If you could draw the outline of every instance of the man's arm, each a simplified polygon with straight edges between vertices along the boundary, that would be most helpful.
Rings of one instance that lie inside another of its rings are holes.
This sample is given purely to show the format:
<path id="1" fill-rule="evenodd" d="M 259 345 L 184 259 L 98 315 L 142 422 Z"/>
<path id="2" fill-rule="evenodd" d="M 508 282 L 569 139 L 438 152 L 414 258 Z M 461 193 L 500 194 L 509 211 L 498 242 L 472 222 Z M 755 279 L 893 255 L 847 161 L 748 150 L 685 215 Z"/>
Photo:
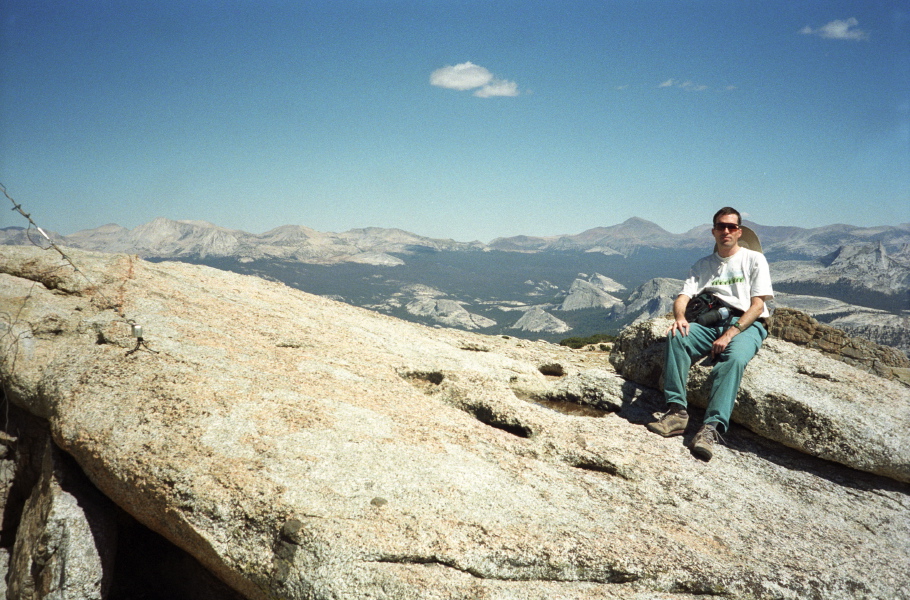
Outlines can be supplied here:
<path id="1" fill-rule="evenodd" d="M 679 294 L 676 299 L 673 306 L 674 321 L 666 333 L 675 336 L 678 330 L 682 335 L 687 336 L 690 328 L 689 324 L 685 317 L 685 313 L 690 297 L 684 294 Z"/>
<path id="2" fill-rule="evenodd" d="M 712 349 L 712 354 L 716 356 L 722 353 L 727 346 L 734 337 L 753 324 L 760 316 L 764 309 L 764 296 L 756 296 L 751 298 L 751 302 L 750 306 L 740 318 L 736 325 L 740 327 L 733 326 L 729 327 L 714 343 Z"/>

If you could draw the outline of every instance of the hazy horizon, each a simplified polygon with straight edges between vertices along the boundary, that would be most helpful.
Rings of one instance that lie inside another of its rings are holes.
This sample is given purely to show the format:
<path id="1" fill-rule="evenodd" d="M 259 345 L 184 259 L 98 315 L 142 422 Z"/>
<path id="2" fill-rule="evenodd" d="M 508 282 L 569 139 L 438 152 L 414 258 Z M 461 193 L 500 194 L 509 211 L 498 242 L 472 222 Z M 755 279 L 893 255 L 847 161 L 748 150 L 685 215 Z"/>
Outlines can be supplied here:
<path id="1" fill-rule="evenodd" d="M 904 0 L 748 3 L 692 0 L 506 0 L 502 2 L 471 0 L 229 1 L 160 0 L 63 3 L 53 0 L 7 0 L 0 12 L 0 181 L 44 229 L 74 232 L 113 222 L 131 229 L 164 214 L 175 220 L 205 220 L 230 229 L 264 232 L 292 222 L 330 233 L 371 226 L 400 229 L 433 238 L 484 241 L 517 235 L 550 236 L 616 224 L 636 215 L 677 234 L 707 222 L 718 207 L 731 204 L 757 223 L 810 228 L 841 222 L 861 227 L 910 222 L 910 9 Z M 12 211 L 0 211 L 0 227 L 23 225 Z"/>

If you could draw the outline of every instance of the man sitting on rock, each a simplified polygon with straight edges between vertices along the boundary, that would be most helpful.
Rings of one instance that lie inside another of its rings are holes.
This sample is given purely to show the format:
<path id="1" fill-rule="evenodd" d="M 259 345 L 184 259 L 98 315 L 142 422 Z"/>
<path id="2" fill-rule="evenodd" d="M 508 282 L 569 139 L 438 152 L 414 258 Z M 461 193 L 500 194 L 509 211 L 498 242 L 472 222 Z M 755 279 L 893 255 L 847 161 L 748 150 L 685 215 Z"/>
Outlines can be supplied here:
<path id="1" fill-rule="evenodd" d="M 664 374 L 664 393 L 668 411 L 655 422 L 647 424 L 647 428 L 666 437 L 683 434 L 688 424 L 686 389 L 689 369 L 693 361 L 709 353 L 716 362 L 710 377 L 710 396 L 703 425 L 693 440 L 692 451 L 699 458 L 709 461 L 713 454 L 713 445 L 727 429 L 744 370 L 767 336 L 765 320 L 770 315 L 764 301 L 774 298 L 768 264 L 753 233 L 742 226 L 740 213 L 731 207 L 724 207 L 714 215 L 712 234 L 716 242 L 715 253 L 699 260 L 693 266 L 673 307 L 674 322 L 667 331 L 668 337 Z M 696 306 L 707 304 L 714 308 L 701 315 L 693 314 Z M 744 230 L 748 233 L 753 251 L 740 243 Z M 703 302 L 689 303 L 695 297 Z"/>

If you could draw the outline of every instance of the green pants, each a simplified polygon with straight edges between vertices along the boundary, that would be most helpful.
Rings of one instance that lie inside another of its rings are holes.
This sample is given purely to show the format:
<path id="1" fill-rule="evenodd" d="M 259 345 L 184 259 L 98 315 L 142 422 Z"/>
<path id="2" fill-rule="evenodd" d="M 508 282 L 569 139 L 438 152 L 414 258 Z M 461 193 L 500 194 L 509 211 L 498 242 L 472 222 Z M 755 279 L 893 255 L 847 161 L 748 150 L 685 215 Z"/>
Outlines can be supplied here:
<path id="1" fill-rule="evenodd" d="M 768 333 L 762 324 L 756 323 L 737 335 L 717 359 L 710 376 L 710 395 L 704 423 L 715 423 L 721 433 L 726 431 L 746 365 L 754 357 Z M 679 332 L 669 336 L 666 350 L 664 380 L 664 394 L 666 402 L 687 406 L 686 391 L 689 370 L 693 361 L 710 353 L 714 341 L 733 323 L 739 320 L 735 317 L 712 327 L 706 327 L 696 323 L 690 324 L 689 336 L 684 336 Z"/>

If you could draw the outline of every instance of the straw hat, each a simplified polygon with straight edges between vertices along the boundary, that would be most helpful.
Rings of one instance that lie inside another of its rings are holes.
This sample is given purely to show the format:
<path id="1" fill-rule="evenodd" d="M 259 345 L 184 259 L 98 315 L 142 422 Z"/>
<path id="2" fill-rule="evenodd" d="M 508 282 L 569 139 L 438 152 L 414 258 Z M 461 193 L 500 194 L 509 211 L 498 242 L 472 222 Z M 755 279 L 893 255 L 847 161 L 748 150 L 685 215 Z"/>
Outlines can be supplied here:
<path id="1" fill-rule="evenodd" d="M 738 242 L 739 246 L 745 248 L 762 253 L 763 253 L 762 246 L 756 233 L 750 228 L 745 226 L 741 226 L 742 234 Z M 715 243 L 714 251 L 717 252 L 719 247 Z"/>

